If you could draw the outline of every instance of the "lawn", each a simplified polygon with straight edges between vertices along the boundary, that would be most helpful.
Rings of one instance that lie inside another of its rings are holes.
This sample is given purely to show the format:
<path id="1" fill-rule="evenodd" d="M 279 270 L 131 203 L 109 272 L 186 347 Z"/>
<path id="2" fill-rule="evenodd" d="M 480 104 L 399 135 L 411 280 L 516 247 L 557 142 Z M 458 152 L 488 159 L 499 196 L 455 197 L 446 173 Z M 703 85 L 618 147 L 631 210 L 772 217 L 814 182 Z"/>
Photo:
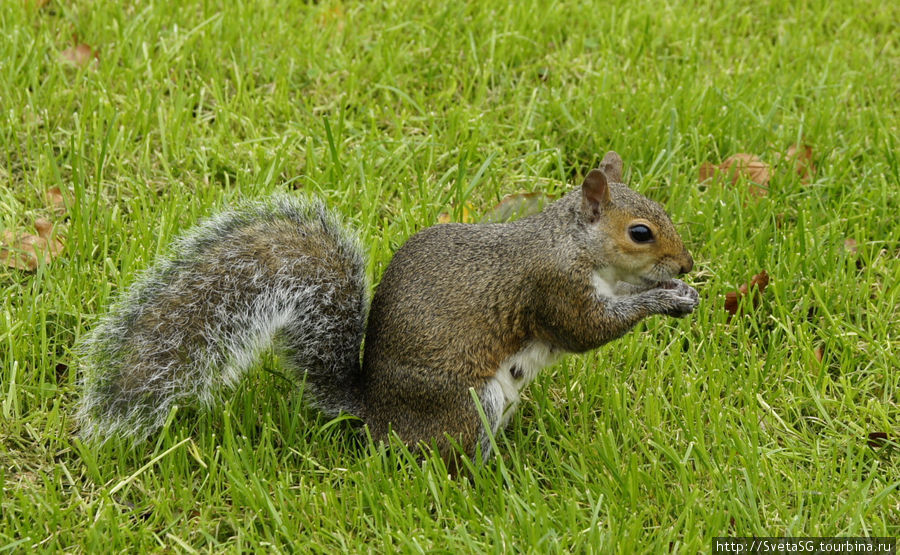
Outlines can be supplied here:
<path id="1" fill-rule="evenodd" d="M 4 245 L 25 248 L 0 259 L 0 551 L 166 551 L 709 552 L 714 536 L 900 536 L 900 171 L 898 2 L 665 1 L 565 2 L 399 2 L 10 0 L 0 3 L 0 224 Z M 79 441 L 72 415 L 79 395 L 74 346 L 114 298 L 182 230 L 228 203 L 277 191 L 320 197 L 357 228 L 369 251 L 373 284 L 407 236 L 442 219 L 478 221 L 510 193 L 539 192 L 555 197 L 575 186 L 609 149 L 622 154 L 631 186 L 665 205 L 697 262 L 687 281 L 700 290 L 701 306 L 687 319 L 650 318 L 622 339 L 589 354 L 567 357 L 538 376 L 506 431 L 496 438 L 500 455 L 452 480 L 434 455 L 421 463 L 403 450 L 359 442 L 346 420 L 331 421 L 304 407 L 302 390 L 288 383 L 274 356 L 268 354 L 219 408 L 184 407 L 172 413 L 165 429 L 139 445 L 116 439 L 99 446 Z M 765 270 L 769 287 L 747 289 L 733 317 L 726 308 L 727 297 Z M 26 238 L 53 250 L 30 270 Z M 749 163 L 704 176 L 737 153 Z"/>

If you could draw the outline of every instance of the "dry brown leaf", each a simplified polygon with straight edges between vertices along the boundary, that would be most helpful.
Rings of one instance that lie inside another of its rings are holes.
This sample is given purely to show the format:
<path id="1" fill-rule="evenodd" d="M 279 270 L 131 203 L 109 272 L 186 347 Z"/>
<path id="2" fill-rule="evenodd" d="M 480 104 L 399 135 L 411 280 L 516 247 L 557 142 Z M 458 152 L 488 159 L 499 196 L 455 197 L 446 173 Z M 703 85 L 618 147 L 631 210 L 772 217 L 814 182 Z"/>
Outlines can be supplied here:
<path id="1" fill-rule="evenodd" d="M 725 310 L 729 312 L 732 316 L 736 314 L 738 310 L 739 306 L 739 293 L 734 291 L 726 293 L 724 306 Z"/>
<path id="2" fill-rule="evenodd" d="M 808 184 L 814 175 L 816 170 L 812 158 L 813 153 L 811 147 L 807 145 L 798 145 L 794 144 L 787 149 L 785 157 L 787 162 L 793 164 L 795 170 L 800 177 L 802 184 Z"/>
<path id="3" fill-rule="evenodd" d="M 824 356 L 824 347 L 820 346 L 819 346 L 814 349 L 813 353 L 818 363 L 822 363 Z"/>
<path id="4" fill-rule="evenodd" d="M 770 282 L 770 278 L 768 274 L 764 269 L 761 272 L 753 276 L 750 283 L 750 288 L 757 290 L 761 294 L 766 288 Z"/>
<path id="5" fill-rule="evenodd" d="M 738 153 L 728 158 L 720 165 L 720 169 L 729 176 L 733 185 L 736 185 L 742 176 L 760 186 L 758 187 L 751 186 L 749 191 L 756 196 L 765 196 L 768 192 L 767 188 L 771 177 L 771 170 L 769 166 L 758 157 L 752 154 Z"/>
<path id="6" fill-rule="evenodd" d="M 53 233 L 53 225 L 50 221 L 40 217 L 34 224 L 38 235 L 23 233 L 18 234 L 9 230 L 5 230 L 0 238 L 0 263 L 13 268 L 30 271 L 34 271 L 42 263 L 48 263 L 62 252 L 64 246 L 58 235 Z"/>
<path id="7" fill-rule="evenodd" d="M 60 215 L 66 213 L 66 206 L 64 197 L 59 187 L 55 186 L 48 189 L 45 193 L 45 198 L 47 202 L 53 210 L 56 213 Z"/>
<path id="8" fill-rule="evenodd" d="M 719 170 L 718 166 L 709 162 L 704 162 L 701 166 L 699 170 L 699 179 L 701 183 L 713 178 L 717 174 Z"/>
<path id="9" fill-rule="evenodd" d="M 731 182 L 735 186 L 743 177 L 755 184 L 749 187 L 750 193 L 757 197 L 767 196 L 769 183 L 771 176 L 771 168 L 757 156 L 745 153 L 738 153 L 729 157 L 718 166 L 709 162 L 704 162 L 699 169 L 699 179 L 701 183 L 721 175 L 726 176 Z"/>
<path id="10" fill-rule="evenodd" d="M 726 293 L 724 308 L 733 316 L 739 312 L 741 299 L 749 295 L 752 303 L 754 307 L 758 306 L 759 301 L 763 292 L 769 283 L 770 279 L 766 271 L 762 270 L 761 272 L 753 276 L 749 284 L 745 283 L 741 285 L 737 291 L 730 292 Z"/>
<path id="11" fill-rule="evenodd" d="M 519 193 L 508 195 L 501 200 L 494 208 L 482 217 L 480 221 L 484 223 L 498 223 L 511 221 L 519 218 L 538 213 L 551 201 L 550 197 L 542 193 L 534 192 L 529 193 Z"/>
<path id="12" fill-rule="evenodd" d="M 93 61 L 99 59 L 99 54 L 88 45 L 84 43 L 79 43 L 74 46 L 66 49 L 61 54 L 63 60 L 76 66 L 81 67 L 85 67 Z"/>

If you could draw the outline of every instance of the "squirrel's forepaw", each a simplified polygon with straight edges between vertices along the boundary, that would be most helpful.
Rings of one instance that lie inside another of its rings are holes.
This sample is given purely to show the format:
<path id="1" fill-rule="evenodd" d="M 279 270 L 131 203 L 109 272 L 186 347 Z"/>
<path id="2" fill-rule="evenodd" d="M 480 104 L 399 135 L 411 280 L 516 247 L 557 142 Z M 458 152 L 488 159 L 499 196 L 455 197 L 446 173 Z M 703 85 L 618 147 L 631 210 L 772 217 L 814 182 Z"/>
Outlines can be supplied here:
<path id="1" fill-rule="evenodd" d="M 662 290 L 669 294 L 671 304 L 665 314 L 676 317 L 682 317 L 691 313 L 699 305 L 699 293 L 692 287 L 680 280 L 674 278 L 675 287 L 671 289 Z"/>

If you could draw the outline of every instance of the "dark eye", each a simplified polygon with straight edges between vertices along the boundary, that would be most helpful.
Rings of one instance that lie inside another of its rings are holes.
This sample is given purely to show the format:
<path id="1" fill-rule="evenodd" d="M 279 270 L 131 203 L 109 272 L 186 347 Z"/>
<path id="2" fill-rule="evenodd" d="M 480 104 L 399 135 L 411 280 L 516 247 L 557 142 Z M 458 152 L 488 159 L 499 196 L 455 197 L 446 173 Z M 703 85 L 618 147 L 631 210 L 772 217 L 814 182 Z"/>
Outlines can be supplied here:
<path id="1" fill-rule="evenodd" d="M 635 243 L 648 243 L 653 241 L 654 239 L 653 233 L 648 226 L 641 224 L 633 225 L 628 229 L 629 236 Z"/>

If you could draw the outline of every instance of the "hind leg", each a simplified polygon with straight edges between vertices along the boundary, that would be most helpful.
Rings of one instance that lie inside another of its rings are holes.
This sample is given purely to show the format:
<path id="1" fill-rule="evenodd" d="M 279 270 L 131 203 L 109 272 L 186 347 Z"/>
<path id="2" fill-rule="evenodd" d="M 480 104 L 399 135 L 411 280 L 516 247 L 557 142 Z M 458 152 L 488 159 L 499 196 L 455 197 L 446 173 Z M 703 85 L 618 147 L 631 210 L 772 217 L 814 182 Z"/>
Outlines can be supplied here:
<path id="1" fill-rule="evenodd" d="M 365 393 L 364 418 L 375 440 L 386 440 L 391 430 L 413 449 L 423 445 L 435 447 L 448 464 L 454 464 L 459 452 L 457 444 L 468 457 L 475 457 L 479 449 L 482 460 L 487 460 L 491 452 L 490 435 L 498 431 L 502 419 L 504 398 L 499 385 L 492 380 L 475 388 L 476 396 L 486 417 L 487 428 L 483 423 L 470 386 L 457 377 L 438 373 L 426 368 L 393 367 L 390 372 L 370 373 Z"/>

